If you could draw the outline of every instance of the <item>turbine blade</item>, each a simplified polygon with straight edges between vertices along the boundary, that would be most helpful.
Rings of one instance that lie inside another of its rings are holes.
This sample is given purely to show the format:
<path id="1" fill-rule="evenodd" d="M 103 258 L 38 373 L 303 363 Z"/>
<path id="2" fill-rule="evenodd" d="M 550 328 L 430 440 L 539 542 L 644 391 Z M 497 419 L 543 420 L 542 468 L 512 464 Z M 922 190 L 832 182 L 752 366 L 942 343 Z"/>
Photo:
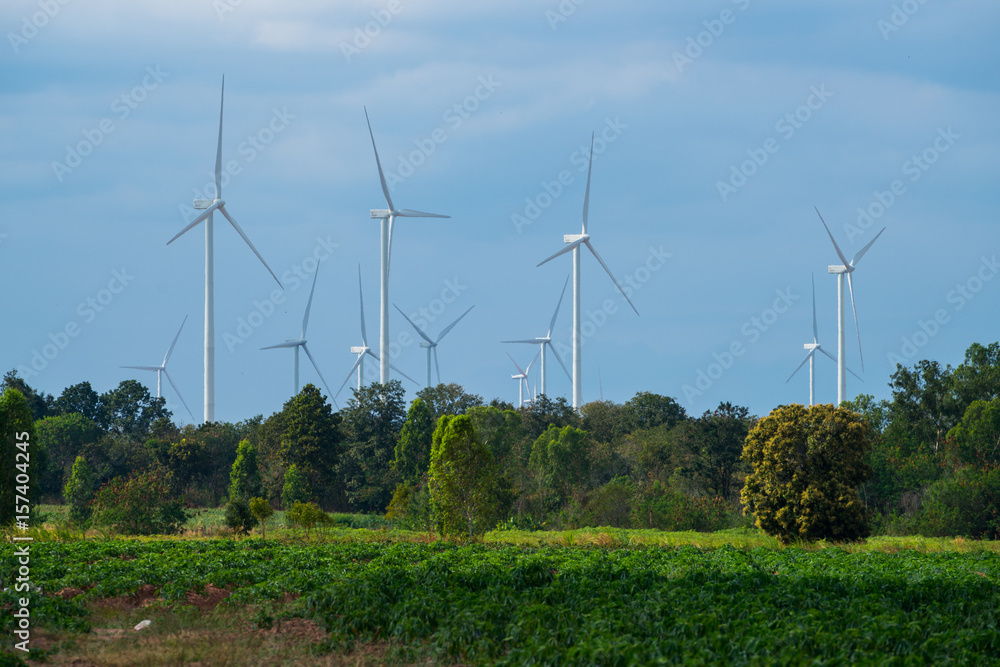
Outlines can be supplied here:
<path id="1" fill-rule="evenodd" d="M 548 346 L 550 351 L 555 357 L 559 364 L 565 372 L 568 379 L 572 380 L 571 376 L 566 366 L 557 351 L 554 345 L 552 345 L 551 341 L 547 341 L 543 344 Z"/>
<path id="2" fill-rule="evenodd" d="M 849 368 L 845 368 L 845 370 L 862 382 L 864 382 L 863 378 L 862 378 Z"/>
<path id="3" fill-rule="evenodd" d="M 431 340 L 431 338 L 410 319 L 397 305 L 393 304 L 394 306 L 406 320 L 423 339 L 433 347 L 435 345 L 435 341 Z"/>
<path id="4" fill-rule="evenodd" d="M 786 381 L 787 384 L 809 360 L 814 356 L 815 350 L 820 348 L 815 348 L 809 352 L 800 364 L 795 370 L 789 377 Z"/>
<path id="5" fill-rule="evenodd" d="M 197 421 L 194 416 L 183 397 L 177 386 L 169 375 L 169 374 L 164 367 L 163 373 L 166 377 L 169 383 L 177 395 L 182 404 L 188 412 L 193 422 Z"/>
<path id="6" fill-rule="evenodd" d="M 848 273 L 847 276 L 850 293 L 852 309 L 856 326 L 857 335 L 859 346 L 859 357 L 861 361 L 863 372 L 864 370 L 863 352 L 862 350 L 859 324 L 856 311 L 855 301 L 853 287 L 853 277 L 851 273 Z"/>
<path id="7" fill-rule="evenodd" d="M 588 240 L 584 242 L 612 280 L 620 292 L 632 308 L 634 312 L 638 315 L 638 311 L 632 303 L 606 264 L 594 248 L 592 244 Z"/>
<path id="8" fill-rule="evenodd" d="M 530 372 L 532 366 L 538 358 L 540 354 L 540 348 L 539 350 L 534 357 L 525 370 L 524 373 L 526 377 Z"/>
<path id="9" fill-rule="evenodd" d="M 165 355 L 162 366 L 165 368 L 168 361 L 173 351 L 183 327 L 186 322 L 187 317 L 186 315 L 179 329 Z"/>
<path id="10" fill-rule="evenodd" d="M 386 199 L 390 211 L 395 210 L 384 175 L 380 162 L 373 134 L 368 116 L 366 106 L 364 109 L 372 143 L 378 169 L 382 190 Z"/>
<path id="11" fill-rule="evenodd" d="M 395 216 L 390 215 L 388 221 L 388 240 L 387 259 L 386 274 L 390 273 L 391 269 L 391 263 L 392 247 L 394 228 Z"/>
<path id="12" fill-rule="evenodd" d="M 275 280 L 280 287 L 284 289 L 283 285 L 276 275 L 271 269 L 261 255 L 254 246 L 247 236 L 225 208 L 224 205 L 220 205 L 219 210 L 235 229 L 262 263 Z"/>
<path id="13" fill-rule="evenodd" d="M 222 89 L 220 101 L 220 116 L 219 131 L 215 169 L 215 182 L 216 190 L 215 199 L 222 199 L 221 181 L 222 163 L 222 142 L 223 120 L 224 96 L 224 74 L 222 81 Z"/>
<path id="14" fill-rule="evenodd" d="M 206 209 L 197 217 L 183 229 L 167 242 L 168 246 L 178 238 L 203 221 L 217 209 L 222 205 L 221 200 L 214 203 L 207 209 Z"/>
<path id="15" fill-rule="evenodd" d="M 508 353 L 507 354 L 507 355 L 515 366 L 521 375 L 526 375 L 526 373 L 517 363 L 512 356 Z"/>
<path id="16" fill-rule="evenodd" d="M 882 234 L 886 229 L 884 226 L 875 237 L 855 255 L 851 262 L 851 267 L 855 266 L 860 259 L 864 256 L 874 243 Z"/>
<path id="17" fill-rule="evenodd" d="M 471 306 L 470 308 L 465 311 L 462 315 L 444 329 L 437 337 L 435 344 L 441 341 L 458 323 L 462 319 L 475 307 Z"/>
<path id="18" fill-rule="evenodd" d="M 120 366 L 120 368 L 133 369 L 152 371 L 159 371 L 163 370 L 163 367 L 141 366 Z"/>
<path id="19" fill-rule="evenodd" d="M 314 367 L 329 395 L 330 390 L 318 366 L 305 343 L 302 343 L 302 347 L 310 361 Z"/>
<path id="20" fill-rule="evenodd" d="M 436 346 L 430 349 L 433 354 L 434 362 L 437 374 L 438 384 L 441 384 L 441 377 L 439 364 L 437 350 Z"/>
<path id="21" fill-rule="evenodd" d="M 835 249 L 845 268 L 850 268 L 848 261 L 844 255 L 836 242 L 824 220 L 815 205 L 814 208 L 821 220 L 821 222 L 826 230 L 830 239 L 834 245 Z"/>
<path id="22" fill-rule="evenodd" d="M 582 233 L 586 235 L 587 231 L 589 210 L 589 202 L 592 166 L 594 139 L 594 134 L 592 131 L 592 139 L 589 164 L 588 165 L 588 173 L 582 217 Z"/>
<path id="23" fill-rule="evenodd" d="M 551 337 L 560 308 L 567 288 L 570 277 L 570 275 L 568 275 L 563 287 L 559 301 L 557 302 L 557 306 L 551 319 L 550 324 L 547 335 L 547 337 Z"/>
<path id="24" fill-rule="evenodd" d="M 288 341 L 281 343 L 273 345 L 259 348 L 261 350 L 276 349 L 280 349 L 293 348 L 304 343 L 301 339 L 296 341 Z"/>
<path id="25" fill-rule="evenodd" d="M 301 338 L 305 338 L 313 297 L 318 276 L 318 264 L 314 274 L 314 279 L 312 285 L 303 320 Z"/>
<path id="26" fill-rule="evenodd" d="M 404 373 L 394 365 L 390 363 L 390 368 L 403 377 L 418 385 L 419 387 L 419 383 L 415 380 Z"/>
<path id="27" fill-rule="evenodd" d="M 818 330 L 816 310 L 815 283 L 814 274 L 812 274 L 812 296 L 813 318 L 813 322 L 814 344 L 818 342 Z"/>
<path id="28" fill-rule="evenodd" d="M 539 342 L 544 342 L 537 339 L 513 340 L 508 340 L 502 341 L 500 342 L 506 344 L 511 343 L 539 344 Z"/>
<path id="29" fill-rule="evenodd" d="M 430 213 L 406 209 L 402 209 L 395 212 L 395 216 L 404 217 L 429 218 L 439 218 L 446 219 L 452 217 L 449 215 Z"/>
<path id="30" fill-rule="evenodd" d="M 339 394 L 343 389 L 347 382 L 351 380 L 354 374 L 358 367 L 362 362 L 364 354 L 363 353 L 358 355 L 358 357 L 355 362 L 352 366 L 344 381 L 334 396 L 334 400 Z"/>
<path id="31" fill-rule="evenodd" d="M 361 277 L 360 264 L 358 268 L 359 280 L 359 289 L 360 311 L 360 316 L 362 340 L 365 347 L 368 347 L 363 302 L 363 295 Z"/>
<path id="32" fill-rule="evenodd" d="M 563 248 L 562 249 L 536 265 L 539 267 L 557 257 L 564 254 L 569 252 L 585 242 L 583 238 L 573 242 Z"/>
<path id="33" fill-rule="evenodd" d="M 837 359 L 832 354 L 828 352 L 824 349 L 820 347 L 821 348 L 815 348 L 817 349 L 823 354 L 834 362 L 837 363 Z"/>

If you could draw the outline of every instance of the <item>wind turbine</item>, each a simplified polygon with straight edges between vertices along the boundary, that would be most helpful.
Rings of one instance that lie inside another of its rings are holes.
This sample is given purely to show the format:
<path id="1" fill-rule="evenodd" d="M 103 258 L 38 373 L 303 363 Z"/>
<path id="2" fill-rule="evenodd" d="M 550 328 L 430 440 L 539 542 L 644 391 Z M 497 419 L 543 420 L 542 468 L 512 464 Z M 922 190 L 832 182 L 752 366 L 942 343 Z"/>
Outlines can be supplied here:
<path id="1" fill-rule="evenodd" d="M 846 311 L 844 293 L 844 278 L 846 274 L 850 293 L 852 309 L 856 326 L 859 348 L 859 356 L 864 371 L 863 354 L 854 296 L 852 275 L 855 270 L 857 264 L 884 231 L 885 227 L 848 262 L 818 210 L 814 207 L 842 263 L 828 266 L 828 273 L 838 275 L 838 406 L 846 399 L 846 334 L 845 327 Z"/>
<path id="2" fill-rule="evenodd" d="M 220 120 L 215 169 L 215 199 L 194 199 L 194 209 L 205 210 L 169 241 L 168 245 L 203 221 L 205 222 L 205 322 L 204 345 L 204 422 L 214 422 L 214 394 L 215 376 L 214 371 L 215 349 L 214 318 L 214 249 L 213 214 L 217 209 L 225 217 L 254 253 L 283 290 L 283 285 L 240 227 L 226 209 L 221 187 L 222 157 L 222 125 L 224 101 L 224 75 L 222 85 L 222 97 L 220 103 Z"/>
<path id="3" fill-rule="evenodd" d="M 360 267 L 359 265 L 359 284 L 360 318 L 362 341 L 362 346 L 353 346 L 350 348 L 351 352 L 358 355 L 357 359 L 333 398 L 336 398 L 350 379 L 353 373 L 357 370 L 358 386 L 358 391 L 361 390 L 363 383 L 363 363 L 366 355 L 370 356 L 379 362 L 381 358 L 368 347 L 363 301 L 363 296 Z M 415 380 L 412 379 L 393 365 L 389 364 L 391 368 L 404 377 L 417 384 Z"/>
<path id="4" fill-rule="evenodd" d="M 573 251 L 573 285 L 572 362 L 573 406 L 578 412 L 582 404 L 582 368 L 581 301 L 580 291 L 581 277 L 581 255 L 580 246 L 585 244 L 601 265 L 638 316 L 638 312 L 610 270 L 591 243 L 591 238 L 588 232 L 588 218 L 590 187 L 592 167 L 594 136 L 592 132 L 591 153 L 583 209 L 581 234 L 564 235 L 564 243 L 570 244 L 538 264 L 540 266 L 561 255 Z"/>
<path id="5" fill-rule="evenodd" d="M 502 341 L 502 343 L 512 343 L 535 344 L 540 345 L 540 357 L 541 395 L 547 395 L 547 380 L 546 347 L 550 349 L 558 362 L 566 374 L 568 378 L 572 379 L 561 358 L 552 343 L 552 334 L 561 304 L 568 286 L 569 281 L 569 277 L 567 277 L 564 287 L 551 320 L 549 328 L 546 336 L 532 339 Z"/>
<path id="6" fill-rule="evenodd" d="M 431 387 L 431 358 L 433 353 L 434 364 L 437 371 L 438 383 L 441 382 L 440 370 L 438 362 L 437 349 L 438 344 L 451 329 L 455 327 L 460 320 L 471 311 L 474 306 L 472 306 L 454 321 L 442 330 L 440 334 L 433 340 L 428 336 L 424 330 L 419 327 L 397 306 L 395 306 L 400 313 L 414 329 L 425 341 L 420 343 L 420 346 L 426 348 L 427 352 L 426 367 L 426 386 Z"/>
<path id="7" fill-rule="evenodd" d="M 518 371 L 518 374 L 512 374 L 511 379 L 518 380 L 519 392 L 519 407 L 524 406 L 524 389 L 528 388 L 529 398 L 531 393 L 527 380 L 531 367 L 537 359 L 540 353 L 537 353 L 525 370 L 521 368 L 508 352 L 508 356 L 514 364 Z"/>
<path id="8" fill-rule="evenodd" d="M 786 381 L 787 384 L 808 361 L 809 365 L 810 388 L 809 401 L 810 406 L 815 405 L 815 352 L 820 352 L 835 362 L 837 362 L 836 358 L 820 346 L 818 339 L 818 331 L 816 311 L 815 283 L 813 275 L 812 282 L 813 331 L 814 335 L 813 343 L 804 344 L 803 348 L 809 351 L 805 358 Z M 860 376 L 847 369 L 853 375 L 861 380 Z"/>
<path id="9" fill-rule="evenodd" d="M 293 385 L 295 394 L 299 394 L 299 348 L 303 350 L 311 362 L 329 394 L 330 390 L 307 346 L 306 334 L 312 301 L 318 276 L 318 266 L 317 266 L 302 324 L 301 336 L 297 339 L 289 339 L 282 343 L 260 348 L 262 350 L 282 348 L 293 348 Z"/>
<path id="10" fill-rule="evenodd" d="M 166 376 L 181 402 L 191 417 L 192 421 L 195 421 L 193 414 L 188 407 L 176 385 L 170 377 L 166 369 L 166 365 L 173 351 L 187 318 L 186 315 L 179 329 L 168 349 L 160 366 L 123 366 L 120 368 L 136 369 L 150 371 L 156 371 L 157 375 L 157 398 L 161 398 L 162 384 L 162 376 Z"/>
<path id="11" fill-rule="evenodd" d="M 396 209 L 392 201 L 380 162 L 367 111 L 365 107 L 366 120 L 372 142 L 382 190 L 389 209 L 373 209 L 369 212 L 372 219 L 381 219 L 381 244 L 380 248 L 381 276 L 380 325 L 379 339 L 380 361 L 380 383 L 386 383 L 389 379 L 389 370 L 391 366 L 389 362 L 389 305 L 388 286 L 393 226 L 396 217 L 449 218 L 447 215 L 428 213 L 407 209 Z"/>

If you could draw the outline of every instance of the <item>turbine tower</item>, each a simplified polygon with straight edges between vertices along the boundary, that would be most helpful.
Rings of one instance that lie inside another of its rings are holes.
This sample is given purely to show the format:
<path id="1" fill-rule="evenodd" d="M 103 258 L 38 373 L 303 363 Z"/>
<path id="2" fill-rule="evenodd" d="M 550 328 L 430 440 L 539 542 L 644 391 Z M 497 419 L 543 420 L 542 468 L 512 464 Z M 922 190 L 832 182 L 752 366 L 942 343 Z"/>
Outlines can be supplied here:
<path id="1" fill-rule="evenodd" d="M 254 253 L 283 290 L 283 285 L 240 227 L 226 209 L 221 190 L 222 155 L 222 125 L 224 101 L 224 76 L 222 86 L 222 97 L 220 103 L 220 120 L 215 169 L 215 199 L 194 199 L 194 208 L 205 210 L 169 241 L 168 245 L 203 221 L 205 222 L 205 322 L 204 345 L 204 423 L 214 422 L 214 410 L 215 406 L 214 393 L 215 378 L 214 369 L 215 352 L 214 313 L 214 250 L 213 213 L 217 210 L 225 217 Z"/>
<path id="2" fill-rule="evenodd" d="M 360 391 L 363 385 L 363 362 L 366 355 L 370 356 L 380 362 L 380 357 L 372 351 L 367 342 L 367 337 L 363 301 L 363 296 L 360 267 L 359 265 L 359 286 L 360 318 L 362 341 L 362 346 L 353 346 L 350 348 L 351 352 L 358 355 L 356 360 L 334 397 L 334 401 L 339 394 L 350 379 L 353 373 L 357 370 L 358 386 L 358 391 Z M 393 365 L 389 364 L 390 367 L 405 378 L 408 379 L 416 384 L 416 381 L 405 374 Z"/>
<path id="3" fill-rule="evenodd" d="M 885 227 L 848 262 L 818 210 L 814 207 L 842 263 L 828 266 L 829 274 L 838 275 L 838 406 L 847 399 L 846 384 L 846 307 L 844 289 L 844 278 L 846 274 L 849 289 L 853 315 L 856 326 L 859 349 L 859 358 L 864 372 L 864 365 L 859 326 L 857 317 L 853 287 L 853 274 L 857 264 L 884 231 Z"/>
<path id="4" fill-rule="evenodd" d="M 524 389 L 528 388 L 529 400 L 531 393 L 527 380 L 531 367 L 537 359 L 540 353 L 537 353 L 525 370 L 521 368 L 509 353 L 507 355 L 518 370 L 518 374 L 512 374 L 511 379 L 518 380 L 519 392 L 519 407 L 523 407 L 524 403 Z"/>
<path id="5" fill-rule="evenodd" d="M 588 213 L 593 153 L 594 135 L 592 135 L 591 153 L 583 209 L 581 234 L 564 235 L 564 243 L 570 244 L 538 264 L 540 266 L 561 255 L 573 251 L 573 285 L 572 362 L 573 406 L 578 412 L 582 404 L 582 367 L 581 302 L 580 290 L 581 280 L 581 255 L 580 246 L 585 244 L 607 273 L 613 282 L 638 316 L 638 312 L 610 270 L 591 243 L 591 238 L 588 232 Z"/>
<path id="6" fill-rule="evenodd" d="M 813 343 L 808 343 L 803 345 L 804 349 L 809 351 L 805 358 L 786 381 L 787 384 L 808 361 L 809 365 L 810 388 L 809 393 L 809 406 L 815 405 L 815 353 L 820 352 L 833 361 L 837 362 L 836 358 L 820 346 L 818 339 L 818 331 L 816 309 L 815 286 L 814 276 L 813 275 L 812 283 L 813 332 L 814 336 Z M 846 370 L 860 380 L 862 379 L 849 369 Z"/>
<path id="7" fill-rule="evenodd" d="M 392 201 L 380 162 L 367 111 L 365 107 L 365 112 L 380 179 L 381 187 L 389 209 L 374 209 L 369 212 L 372 219 L 381 219 L 381 241 L 380 252 L 381 274 L 380 329 L 379 335 L 380 365 L 380 383 L 386 383 L 389 379 L 389 370 L 391 366 L 389 362 L 389 305 L 388 286 L 393 227 L 396 217 L 448 218 L 451 216 L 404 209 L 396 209 Z"/>
<path id="8" fill-rule="evenodd" d="M 552 343 L 552 333 L 569 281 L 568 276 L 551 320 L 549 328 L 546 336 L 532 339 L 501 341 L 503 343 L 512 343 L 535 344 L 540 345 L 540 359 L 541 395 L 548 395 L 547 390 L 547 379 L 546 346 L 550 349 L 561 367 L 562 367 L 568 378 L 572 379 L 561 358 Z"/>
<path id="9" fill-rule="evenodd" d="M 473 306 L 468 309 L 458 318 L 442 330 L 440 334 L 433 340 L 428 336 L 424 330 L 419 327 L 397 306 L 395 306 L 400 313 L 414 329 L 424 340 L 419 346 L 426 348 L 427 352 L 426 357 L 426 386 L 430 388 L 432 379 L 431 374 L 431 359 L 432 355 L 438 378 L 438 382 L 440 385 L 441 379 L 437 353 L 437 345 L 452 328 L 472 310 Z"/>
<path id="10" fill-rule="evenodd" d="M 162 394 L 162 376 L 166 376 L 181 402 L 190 415 L 193 423 L 195 418 L 183 398 L 179 390 L 167 372 L 166 365 L 173 351 L 187 318 L 186 315 L 179 329 L 168 349 L 163 359 L 162 363 L 158 366 L 122 366 L 122 368 L 134 369 L 150 371 L 156 371 L 157 375 L 157 398 L 160 398 Z"/>
<path id="11" fill-rule="evenodd" d="M 306 334 L 312 301 L 318 276 L 318 266 L 317 266 L 302 324 L 301 334 L 298 339 L 289 339 L 282 343 L 260 348 L 262 350 L 282 348 L 293 348 L 293 381 L 294 395 L 299 394 L 299 348 L 303 350 L 311 362 L 329 394 L 330 390 L 307 346 Z"/>

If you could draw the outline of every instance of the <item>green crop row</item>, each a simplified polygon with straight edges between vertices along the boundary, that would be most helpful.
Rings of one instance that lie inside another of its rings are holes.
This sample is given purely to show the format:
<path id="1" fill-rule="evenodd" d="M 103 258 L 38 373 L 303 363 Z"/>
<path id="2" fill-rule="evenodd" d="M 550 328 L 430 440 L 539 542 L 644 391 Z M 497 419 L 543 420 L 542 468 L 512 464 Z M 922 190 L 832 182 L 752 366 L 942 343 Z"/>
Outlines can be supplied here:
<path id="1" fill-rule="evenodd" d="M 81 630 L 85 600 L 130 595 L 147 583 L 168 603 L 183 603 L 186 593 L 210 584 L 236 591 L 228 603 L 262 603 L 300 593 L 293 613 L 314 619 L 331 635 L 326 647 L 344 651 L 359 642 L 388 639 L 417 655 L 479 664 L 792 664 L 874 662 L 893 664 L 989 664 L 1000 652 L 1000 555 L 993 553 L 850 553 L 842 550 L 754 549 L 521 547 L 483 545 L 350 543 L 310 545 L 277 542 L 213 540 L 209 541 L 92 541 L 36 544 L 33 548 L 32 582 L 47 594 L 35 610 L 37 624 Z M 70 587 L 87 591 L 73 602 L 64 602 L 50 594 Z M 15 567 L 9 558 L 0 565 L 0 576 L 8 587 Z M 9 590 L 0 597 L 0 605 L 11 603 Z"/>

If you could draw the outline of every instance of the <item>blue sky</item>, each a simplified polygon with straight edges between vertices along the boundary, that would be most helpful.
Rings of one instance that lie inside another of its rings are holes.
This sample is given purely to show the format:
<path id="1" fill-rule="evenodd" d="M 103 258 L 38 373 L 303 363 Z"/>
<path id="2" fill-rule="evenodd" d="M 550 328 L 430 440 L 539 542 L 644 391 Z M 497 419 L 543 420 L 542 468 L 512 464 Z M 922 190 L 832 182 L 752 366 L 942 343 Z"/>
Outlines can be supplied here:
<path id="1" fill-rule="evenodd" d="M 200 228 L 165 246 L 193 217 L 192 198 L 211 195 L 222 74 L 226 74 L 224 196 L 229 210 L 287 287 L 280 304 L 270 302 L 275 283 L 235 232 L 216 216 L 217 419 L 232 421 L 277 411 L 292 393 L 291 351 L 258 349 L 298 335 L 314 266 L 320 266 L 308 337 L 310 349 L 335 392 L 355 360 L 348 348 L 359 343 L 357 272 L 361 266 L 370 344 L 378 340 L 378 227 L 368 209 L 384 207 L 362 107 L 367 106 L 396 206 L 450 214 L 451 220 L 400 220 L 393 250 L 391 301 L 409 314 L 423 312 L 432 336 L 472 305 L 476 307 L 439 345 L 442 379 L 484 396 L 518 399 L 509 352 L 526 365 L 535 350 L 498 341 L 543 335 L 571 265 L 569 255 L 535 268 L 580 227 L 590 135 L 597 134 L 589 217 L 592 240 L 619 280 L 631 282 L 637 318 L 592 257 L 583 257 L 584 399 L 626 400 L 643 389 L 672 396 L 696 415 L 726 399 L 764 415 L 779 404 L 808 401 L 807 369 L 786 384 L 811 339 L 810 273 L 816 274 L 820 343 L 836 354 L 836 281 L 826 270 L 837 257 L 812 207 L 818 207 L 848 257 L 886 228 L 854 274 L 865 364 L 861 369 L 853 320 L 848 313 L 848 365 L 865 379 L 848 381 L 848 392 L 886 397 L 894 363 L 930 358 L 957 365 L 971 342 L 995 342 L 999 290 L 996 180 L 1000 158 L 999 4 L 984 1 L 690 2 L 379 0 L 372 2 L 9 0 L 0 7 L 0 261 L 5 279 L 0 367 L 20 367 L 31 385 L 53 394 L 86 379 L 103 392 L 134 376 L 155 391 L 155 376 L 118 367 L 158 364 L 185 316 L 189 316 L 168 367 L 195 416 L 201 418 L 204 236 Z M 393 363 L 423 384 L 424 354 L 404 319 L 392 308 Z M 835 363 L 817 361 L 817 401 L 835 401 Z M 553 335 L 569 364 L 569 293 Z M 570 380 L 552 363 L 549 394 L 570 396 Z M 191 420 L 168 386 L 163 392 L 178 421 Z M 319 383 L 305 358 L 301 381 Z"/>

